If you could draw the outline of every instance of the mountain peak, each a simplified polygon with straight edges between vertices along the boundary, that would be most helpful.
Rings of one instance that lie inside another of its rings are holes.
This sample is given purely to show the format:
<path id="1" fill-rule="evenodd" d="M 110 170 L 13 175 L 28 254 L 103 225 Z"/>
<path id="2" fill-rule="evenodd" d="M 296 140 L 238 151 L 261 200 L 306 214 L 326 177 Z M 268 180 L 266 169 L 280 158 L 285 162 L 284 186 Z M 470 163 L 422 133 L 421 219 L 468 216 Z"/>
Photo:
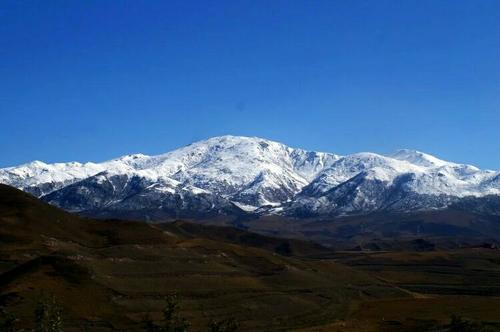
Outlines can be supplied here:
<path id="1" fill-rule="evenodd" d="M 188 206 L 195 209 L 194 203 L 203 211 L 215 211 L 221 206 L 224 210 L 233 203 L 259 210 L 265 206 L 279 206 L 284 212 L 290 204 L 305 204 L 315 209 L 321 204 L 324 211 L 340 211 L 340 201 L 347 211 L 364 207 L 403 206 L 409 209 L 423 205 L 422 198 L 427 202 L 424 207 L 435 208 L 447 205 L 449 197 L 480 196 L 491 194 L 500 194 L 500 183 L 497 172 L 484 171 L 470 166 L 447 162 L 420 151 L 403 149 L 387 156 L 368 152 L 340 156 L 330 153 L 309 151 L 290 147 L 278 142 L 258 137 L 223 135 L 202 140 L 161 155 L 130 154 L 100 163 L 62 163 L 48 164 L 38 161 L 16 167 L 0 169 L 0 181 L 48 199 L 53 203 L 62 207 L 92 210 L 102 206 L 108 209 L 171 209 L 171 211 Z"/>
<path id="2" fill-rule="evenodd" d="M 253 136 L 241 136 L 227 135 L 218 136 L 212 137 L 189 144 L 188 146 L 197 145 L 215 145 L 219 144 L 228 145 L 253 144 L 261 144 L 263 148 L 270 145 L 285 146 L 285 145 L 279 142 L 259 137 Z"/>
<path id="3" fill-rule="evenodd" d="M 447 165 L 454 164 L 454 163 L 447 162 L 437 158 L 429 154 L 427 154 L 417 150 L 407 149 L 401 149 L 387 156 L 391 158 L 399 160 L 406 161 L 418 166 L 427 167 L 438 167 Z"/>

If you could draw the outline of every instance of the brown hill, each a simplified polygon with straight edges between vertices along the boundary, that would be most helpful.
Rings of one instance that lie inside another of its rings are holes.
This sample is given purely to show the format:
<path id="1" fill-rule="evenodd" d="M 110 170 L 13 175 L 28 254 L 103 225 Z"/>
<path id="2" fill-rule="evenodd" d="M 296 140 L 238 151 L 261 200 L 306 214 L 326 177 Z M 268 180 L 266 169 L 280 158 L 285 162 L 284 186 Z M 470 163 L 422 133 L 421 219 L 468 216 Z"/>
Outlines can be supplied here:
<path id="1" fill-rule="evenodd" d="M 311 240 L 336 249 L 349 249 L 360 248 L 386 250 L 409 250 L 418 249 L 418 244 L 414 241 L 423 239 L 436 249 L 447 249 L 473 245 L 490 241 L 494 243 L 500 242 L 500 217 L 495 215 L 485 215 L 457 209 L 444 209 L 446 210 L 426 211 L 402 214 L 381 212 L 367 215 L 338 217 L 332 218 L 327 217 L 292 219 L 279 216 L 266 216 L 256 219 L 249 219 L 242 222 L 240 226 L 250 231 L 265 234 L 284 237 Z"/>
<path id="2" fill-rule="evenodd" d="M 176 292 L 181 300 L 181 314 L 193 323 L 191 331 L 203 331 L 211 319 L 235 318 L 241 323 L 241 331 L 402 331 L 447 330 L 450 316 L 456 314 L 482 322 L 492 331 L 499 330 L 498 308 L 500 304 L 500 251 L 494 246 L 448 250 L 439 250 L 425 241 L 415 241 L 410 235 L 405 248 L 400 240 L 391 242 L 388 237 L 378 242 L 370 242 L 369 249 L 384 249 L 377 251 L 364 250 L 336 252 L 310 242 L 275 238 L 232 228 L 191 224 L 183 221 L 152 225 L 140 222 L 113 220 L 92 220 L 70 214 L 43 203 L 31 196 L 15 189 L 0 184 L 0 306 L 17 315 L 16 328 L 32 329 L 35 305 L 42 293 L 53 294 L 63 306 L 66 331 L 81 331 L 85 323 L 91 322 L 95 331 L 143 331 L 142 319 L 147 315 L 160 320 L 165 296 Z M 320 239 L 327 224 L 333 232 L 361 225 L 367 230 L 381 232 L 397 221 L 396 216 L 371 216 L 364 219 L 344 219 L 333 225 L 327 221 L 312 220 L 286 228 L 286 221 L 278 218 L 250 222 L 250 226 L 263 232 L 277 224 L 293 236 L 309 229 Z M 461 214 L 442 217 L 445 222 L 461 227 L 475 221 Z M 415 217 L 402 217 L 402 223 L 413 222 Z M 354 238 L 356 243 L 365 238 Z"/>
<path id="3" fill-rule="evenodd" d="M 0 186 L 0 251 L 1 255 L 0 276 L 0 304 L 19 317 L 18 327 L 30 327 L 35 303 L 42 291 L 56 296 L 64 307 L 67 330 L 75 329 L 90 320 L 102 330 L 118 329 L 140 330 L 143 317 L 149 313 L 155 318 L 160 318 L 164 296 L 176 292 L 182 300 L 182 313 L 192 321 L 194 331 L 203 326 L 212 318 L 234 317 L 242 323 L 241 330 L 281 330 L 318 325 L 332 321 L 345 315 L 352 299 L 408 296 L 402 292 L 361 272 L 331 261 L 315 260 L 293 255 L 326 254 L 326 248 L 306 242 L 281 240 L 227 228 L 208 227 L 180 222 L 167 225 L 153 225 L 115 220 L 97 221 L 72 215 L 40 202 L 32 196 L 6 186 Z"/>

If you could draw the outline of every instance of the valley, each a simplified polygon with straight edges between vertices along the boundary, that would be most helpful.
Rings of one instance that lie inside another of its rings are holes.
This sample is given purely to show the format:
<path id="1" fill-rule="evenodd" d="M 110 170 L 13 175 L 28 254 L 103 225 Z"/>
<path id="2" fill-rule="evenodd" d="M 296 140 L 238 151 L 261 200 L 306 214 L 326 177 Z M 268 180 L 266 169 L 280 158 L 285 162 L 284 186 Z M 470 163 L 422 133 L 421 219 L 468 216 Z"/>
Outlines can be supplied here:
<path id="1" fill-rule="evenodd" d="M 328 1 L 218 1 L 6 1 L 0 1 L 0 120 L 0 332 L 500 332 L 500 115 L 500 1 Z"/>
<path id="2" fill-rule="evenodd" d="M 488 248 L 470 248 L 420 251 L 414 250 L 344 251 L 336 250 L 307 241 L 275 238 L 226 227 L 195 224 L 180 221 L 164 224 L 114 220 L 94 220 L 73 215 L 43 203 L 30 195 L 6 186 L 0 186 L 0 258 L 0 305 L 17 317 L 16 328 L 32 328 L 33 312 L 41 293 L 53 294 L 63 307 L 65 331 L 80 331 L 82 326 L 91 326 L 96 331 L 144 331 L 144 317 L 161 320 L 165 297 L 175 293 L 181 300 L 181 314 L 191 322 L 191 331 L 203 331 L 210 321 L 231 318 L 239 321 L 241 331 L 417 331 L 448 324 L 452 314 L 483 323 L 494 330 L 500 323 L 498 313 L 500 286 L 500 250 Z"/>

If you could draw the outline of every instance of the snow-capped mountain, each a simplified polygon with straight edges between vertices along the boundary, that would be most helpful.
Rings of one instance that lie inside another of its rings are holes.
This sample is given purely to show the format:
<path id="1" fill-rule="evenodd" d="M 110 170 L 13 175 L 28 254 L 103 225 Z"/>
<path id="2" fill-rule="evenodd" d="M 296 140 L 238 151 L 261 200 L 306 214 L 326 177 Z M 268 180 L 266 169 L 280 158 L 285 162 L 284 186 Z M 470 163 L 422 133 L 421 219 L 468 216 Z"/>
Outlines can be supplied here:
<path id="1" fill-rule="evenodd" d="M 481 170 L 473 166 L 451 163 L 421 152 L 410 150 L 401 150 L 387 156 L 371 153 L 360 153 L 344 156 L 328 153 L 307 151 L 286 146 L 280 143 L 253 137 L 222 136 L 194 143 L 171 152 L 155 156 L 139 154 L 129 155 L 101 163 L 64 163 L 48 164 L 38 161 L 16 167 L 0 169 L 0 182 L 25 190 L 53 204 L 69 210 L 107 216 L 131 216 L 144 219 L 158 219 L 174 216 L 202 217 L 208 215 L 231 214 L 247 211 L 257 211 L 261 213 L 281 213 L 291 215 L 366 213 L 381 210 L 407 211 L 444 208 L 464 197 L 481 197 L 489 195 L 500 195 L 500 173 Z"/>

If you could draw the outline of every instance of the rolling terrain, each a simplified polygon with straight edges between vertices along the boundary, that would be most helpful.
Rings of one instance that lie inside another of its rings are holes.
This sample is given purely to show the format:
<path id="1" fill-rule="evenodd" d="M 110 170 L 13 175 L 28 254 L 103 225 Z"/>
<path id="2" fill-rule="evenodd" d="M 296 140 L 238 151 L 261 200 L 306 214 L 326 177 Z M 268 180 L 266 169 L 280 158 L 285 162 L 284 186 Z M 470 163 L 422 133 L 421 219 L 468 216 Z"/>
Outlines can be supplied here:
<path id="1" fill-rule="evenodd" d="M 365 215 L 335 217 L 290 218 L 281 216 L 263 216 L 253 219 L 246 219 L 235 222 L 224 220 L 209 220 L 210 223 L 235 225 L 253 232 L 269 235 L 312 240 L 332 248 L 343 250 L 348 249 L 399 250 L 417 250 L 425 243 L 433 248 L 440 249 L 447 249 L 479 245 L 485 242 L 496 244 L 500 244 L 500 217 L 496 215 L 483 214 L 456 208 L 450 208 L 442 210 L 414 212 L 410 213 L 376 213 Z M 422 246 L 421 250 L 427 249 Z"/>
<path id="2" fill-rule="evenodd" d="M 448 250 L 429 248 L 423 250 L 336 251 L 307 241 L 279 239 L 232 228 L 194 224 L 179 221 L 167 224 L 150 224 L 139 222 L 115 220 L 95 220 L 73 215 L 42 202 L 30 195 L 2 184 L 0 193 L 0 306 L 17 315 L 17 328 L 31 328 L 35 304 L 41 293 L 54 294 L 63 307 L 66 331 L 78 331 L 86 323 L 91 322 L 95 331 L 121 330 L 142 331 L 144 316 L 149 315 L 155 320 L 160 319 L 165 296 L 176 292 L 181 300 L 181 314 L 192 322 L 192 331 L 202 331 L 211 319 L 236 318 L 241 324 L 240 331 L 423 331 L 448 324 L 450 315 L 455 314 L 486 323 L 493 329 L 498 328 L 500 297 L 500 251 L 489 248 L 467 248 Z"/>
<path id="3" fill-rule="evenodd" d="M 142 318 L 148 314 L 160 318 L 164 296 L 176 292 L 182 299 L 182 313 L 192 321 L 195 331 L 213 318 L 235 317 L 241 322 L 242 330 L 285 330 L 316 325 L 344 316 L 352 298 L 378 298 L 406 296 L 402 292 L 364 273 L 334 262 L 312 259 L 305 256 L 325 254 L 330 250 L 307 242 L 270 239 L 257 235 L 229 229 L 187 225 L 181 222 L 168 225 L 150 225 L 145 223 L 113 220 L 96 221 L 75 216 L 41 202 L 29 195 L 6 186 L 0 186 L 1 255 L 0 294 L 1 304 L 20 318 L 19 327 L 29 327 L 36 300 L 42 290 L 56 296 L 62 303 L 65 310 L 67 328 L 82 326 L 85 321 L 90 321 L 103 330 L 119 329 L 140 330 Z"/>

